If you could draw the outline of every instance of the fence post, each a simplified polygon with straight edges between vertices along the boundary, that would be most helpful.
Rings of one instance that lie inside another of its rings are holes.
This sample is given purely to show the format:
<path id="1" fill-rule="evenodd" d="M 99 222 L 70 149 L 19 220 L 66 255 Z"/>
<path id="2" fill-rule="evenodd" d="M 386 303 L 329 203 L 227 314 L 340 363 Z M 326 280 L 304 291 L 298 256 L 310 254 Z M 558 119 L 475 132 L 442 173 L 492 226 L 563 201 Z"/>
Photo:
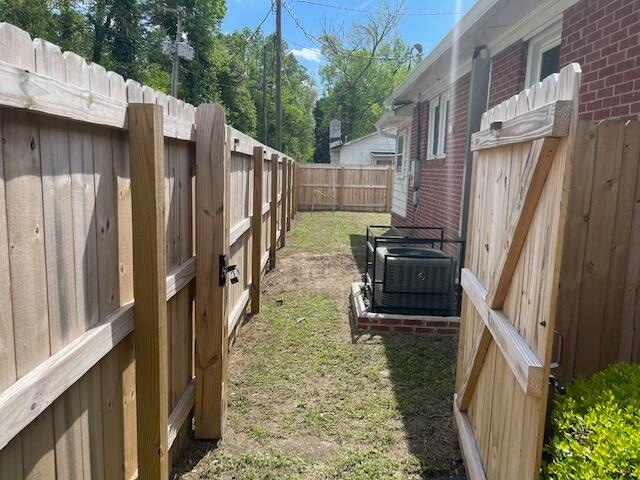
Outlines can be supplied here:
<path id="1" fill-rule="evenodd" d="M 274 269 L 276 266 L 277 232 L 277 218 L 278 212 L 277 208 L 278 186 L 278 154 L 271 154 L 271 188 L 270 211 L 270 238 L 269 265 L 270 269 Z"/>
<path id="2" fill-rule="evenodd" d="M 227 286 L 220 276 L 227 258 L 229 226 L 228 202 L 229 165 L 224 112 L 220 105 L 202 104 L 196 111 L 196 262 L 195 372 L 196 376 L 195 407 L 195 438 L 200 439 L 221 439 L 224 429 L 226 402 L 225 390 L 228 362 L 227 355 L 228 349 Z"/>
<path id="3" fill-rule="evenodd" d="M 393 168 L 389 167 L 387 171 L 386 182 L 386 212 L 391 212 L 392 203 L 393 181 Z"/>
<path id="4" fill-rule="evenodd" d="M 287 185 L 287 209 L 286 230 L 290 231 L 291 227 L 292 205 L 292 187 L 293 171 L 292 173 L 293 159 L 287 159 L 287 173 L 288 171 L 287 178 L 288 178 Z"/>
<path id="5" fill-rule="evenodd" d="M 282 166 L 282 172 L 283 176 L 282 183 L 281 206 L 281 247 L 285 247 L 286 243 L 287 217 L 288 217 L 287 212 L 288 204 L 287 206 L 288 178 L 288 159 L 285 157 L 283 157 Z"/>
<path id="6" fill-rule="evenodd" d="M 250 291 L 251 307 L 252 314 L 257 314 L 260 310 L 260 301 L 262 268 L 262 222 L 263 192 L 263 175 L 264 151 L 262 146 L 255 146 L 253 151 L 254 167 L 253 198 L 252 233 L 252 282 Z"/>
<path id="7" fill-rule="evenodd" d="M 296 168 L 297 162 L 292 160 L 291 173 L 291 206 L 290 204 L 291 220 L 295 219 L 295 191 L 296 173 L 297 175 Z"/>
<path id="8" fill-rule="evenodd" d="M 345 173 L 345 167 L 341 166 L 339 170 L 338 177 L 338 210 L 342 210 L 344 201 L 344 195 Z"/>
<path id="9" fill-rule="evenodd" d="M 128 108 L 129 148 L 130 152 L 131 174 L 133 250 L 133 279 L 135 299 L 134 319 L 135 325 L 136 388 L 138 405 L 137 412 L 137 445 L 139 478 L 152 479 L 168 479 L 168 351 L 166 302 L 164 199 L 164 159 L 163 108 L 157 105 L 132 103 Z"/>
<path id="10" fill-rule="evenodd" d="M 294 214 L 294 219 L 298 212 L 299 196 L 299 166 L 298 162 L 295 162 L 294 167 L 294 183 L 293 194 L 294 202 L 293 200 Z"/>

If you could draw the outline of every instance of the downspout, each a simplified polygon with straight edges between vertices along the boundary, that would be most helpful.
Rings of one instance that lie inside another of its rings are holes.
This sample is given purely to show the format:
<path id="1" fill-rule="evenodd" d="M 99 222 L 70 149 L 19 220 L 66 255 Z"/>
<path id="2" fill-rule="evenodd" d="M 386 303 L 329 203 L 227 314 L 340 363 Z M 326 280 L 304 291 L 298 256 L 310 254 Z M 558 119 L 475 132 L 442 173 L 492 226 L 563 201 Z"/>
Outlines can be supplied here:
<path id="1" fill-rule="evenodd" d="M 471 136 L 480 129 L 482 114 L 487 110 L 489 86 L 491 67 L 491 61 L 486 46 L 481 46 L 474 50 L 472 62 L 467 118 L 468 122 L 467 127 L 463 184 L 463 198 L 461 210 L 460 225 L 460 237 L 466 241 L 469 210 L 471 183 L 473 166 L 473 153 L 471 150 Z M 464 256 L 461 261 L 464 265 Z"/>
<path id="2" fill-rule="evenodd" d="M 416 157 L 414 165 L 414 170 L 412 176 L 412 184 L 414 191 L 413 196 L 414 218 L 415 221 L 415 209 L 417 208 L 419 199 L 419 194 L 421 170 L 421 141 L 422 119 L 422 97 L 419 93 L 416 105 L 417 120 L 416 131 Z"/>

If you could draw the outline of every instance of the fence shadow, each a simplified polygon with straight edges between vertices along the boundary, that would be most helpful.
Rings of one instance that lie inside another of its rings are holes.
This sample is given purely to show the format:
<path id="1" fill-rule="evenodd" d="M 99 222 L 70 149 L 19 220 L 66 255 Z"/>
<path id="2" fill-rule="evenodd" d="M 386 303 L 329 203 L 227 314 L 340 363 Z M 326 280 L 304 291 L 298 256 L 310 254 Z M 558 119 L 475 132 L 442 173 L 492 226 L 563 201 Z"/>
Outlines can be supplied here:
<path id="1" fill-rule="evenodd" d="M 349 234 L 350 242 L 350 248 L 359 272 L 363 274 L 365 270 L 366 256 L 366 235 L 362 234 Z"/>
<path id="2" fill-rule="evenodd" d="M 404 442 L 408 451 L 419 460 L 421 467 L 421 478 L 443 480 L 465 480 L 465 471 L 459 451 L 456 428 L 452 410 L 456 368 L 457 338 L 417 335 L 406 335 L 394 333 L 371 334 L 356 331 L 351 321 L 352 336 L 353 342 L 370 343 L 382 343 L 384 347 L 388 368 L 384 373 L 389 378 L 401 417 L 404 429 Z"/>

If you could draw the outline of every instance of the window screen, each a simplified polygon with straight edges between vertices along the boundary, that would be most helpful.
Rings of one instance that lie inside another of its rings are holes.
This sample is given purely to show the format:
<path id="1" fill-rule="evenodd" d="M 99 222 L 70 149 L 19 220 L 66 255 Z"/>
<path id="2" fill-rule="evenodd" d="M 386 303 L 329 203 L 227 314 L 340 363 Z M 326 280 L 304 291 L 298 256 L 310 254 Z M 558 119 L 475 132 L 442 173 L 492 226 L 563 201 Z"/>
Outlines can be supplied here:
<path id="1" fill-rule="evenodd" d="M 560 45 L 547 50 L 542 53 L 541 62 L 541 68 L 539 81 L 541 81 L 548 76 L 555 73 L 558 73 L 560 69 Z"/>

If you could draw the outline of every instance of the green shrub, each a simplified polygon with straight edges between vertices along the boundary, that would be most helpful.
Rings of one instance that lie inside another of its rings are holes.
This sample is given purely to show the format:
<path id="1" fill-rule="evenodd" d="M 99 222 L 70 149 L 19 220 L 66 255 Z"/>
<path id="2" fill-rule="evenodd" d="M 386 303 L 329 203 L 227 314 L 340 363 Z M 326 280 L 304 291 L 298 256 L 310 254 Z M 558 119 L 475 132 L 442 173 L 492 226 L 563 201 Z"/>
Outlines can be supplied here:
<path id="1" fill-rule="evenodd" d="M 554 435 L 545 450 L 549 457 L 544 468 L 544 477 L 549 479 L 574 480 L 640 479 L 640 365 L 615 364 L 587 379 L 577 379 L 567 389 L 566 395 L 558 397 L 553 414 Z"/>

